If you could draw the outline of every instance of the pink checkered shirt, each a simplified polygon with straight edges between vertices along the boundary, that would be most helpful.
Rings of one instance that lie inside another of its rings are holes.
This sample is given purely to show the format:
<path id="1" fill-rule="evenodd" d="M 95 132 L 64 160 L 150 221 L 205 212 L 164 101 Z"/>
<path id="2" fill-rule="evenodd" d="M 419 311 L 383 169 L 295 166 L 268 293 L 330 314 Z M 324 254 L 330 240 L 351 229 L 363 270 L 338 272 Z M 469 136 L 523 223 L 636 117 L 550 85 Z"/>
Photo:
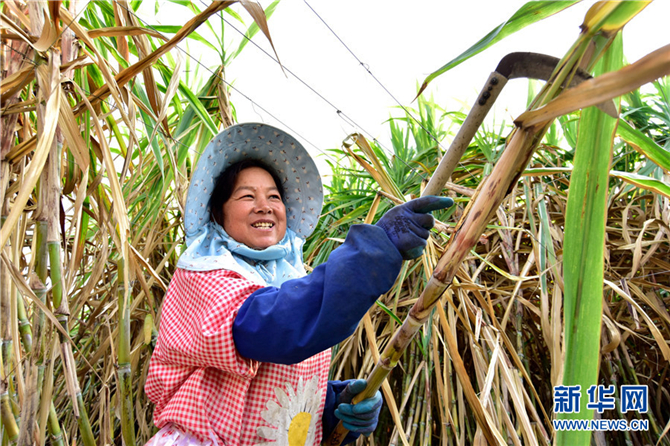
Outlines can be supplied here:
<path id="1" fill-rule="evenodd" d="M 305 413 L 310 413 L 309 431 L 304 433 L 304 427 L 297 437 L 306 439 L 305 445 L 318 445 L 322 435 L 321 415 L 324 407 L 331 350 L 322 352 L 298 364 L 286 365 L 259 362 L 241 357 L 236 350 L 232 336 L 232 324 L 239 308 L 248 296 L 261 287 L 228 270 L 197 272 L 177 269 L 163 303 L 158 341 L 150 363 L 145 392 L 155 404 L 154 423 L 159 428 L 172 423 L 204 440 L 214 439 L 221 445 L 242 446 L 272 442 L 277 445 L 287 444 L 286 437 L 293 416 L 305 420 Z M 293 429 L 292 438 L 296 439 L 296 429 Z"/>

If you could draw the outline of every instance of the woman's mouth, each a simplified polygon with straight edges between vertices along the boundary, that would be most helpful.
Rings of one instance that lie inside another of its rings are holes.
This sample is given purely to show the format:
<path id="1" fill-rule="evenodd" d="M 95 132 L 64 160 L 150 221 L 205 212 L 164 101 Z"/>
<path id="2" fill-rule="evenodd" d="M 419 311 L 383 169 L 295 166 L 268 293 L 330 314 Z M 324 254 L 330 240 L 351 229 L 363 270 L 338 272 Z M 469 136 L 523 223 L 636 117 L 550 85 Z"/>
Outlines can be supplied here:
<path id="1" fill-rule="evenodd" d="M 257 222 L 252 224 L 252 227 L 262 229 L 269 229 L 273 227 L 274 227 L 275 224 L 272 222 Z"/>

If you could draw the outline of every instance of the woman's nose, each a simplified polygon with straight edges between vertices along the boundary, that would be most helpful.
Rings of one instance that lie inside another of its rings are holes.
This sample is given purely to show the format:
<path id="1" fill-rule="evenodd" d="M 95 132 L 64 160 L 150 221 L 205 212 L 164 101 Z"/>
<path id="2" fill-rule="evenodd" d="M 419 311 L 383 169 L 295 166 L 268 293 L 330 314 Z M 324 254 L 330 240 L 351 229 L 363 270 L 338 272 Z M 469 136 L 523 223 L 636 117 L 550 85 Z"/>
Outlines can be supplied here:
<path id="1" fill-rule="evenodd" d="M 258 199 L 256 203 L 255 210 L 256 212 L 271 213 L 272 209 L 267 199 L 261 198 L 259 199 Z"/>

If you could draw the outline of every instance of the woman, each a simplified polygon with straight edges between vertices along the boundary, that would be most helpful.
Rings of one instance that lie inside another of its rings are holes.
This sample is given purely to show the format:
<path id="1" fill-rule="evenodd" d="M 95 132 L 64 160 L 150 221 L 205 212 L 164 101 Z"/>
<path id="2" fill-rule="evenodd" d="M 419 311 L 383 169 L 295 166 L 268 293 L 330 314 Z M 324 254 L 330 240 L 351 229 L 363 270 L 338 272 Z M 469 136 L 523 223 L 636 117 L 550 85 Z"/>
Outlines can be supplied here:
<path id="1" fill-rule="evenodd" d="M 185 213 L 187 251 L 181 256 L 162 306 L 158 341 L 151 360 L 145 391 L 155 405 L 154 422 L 161 430 L 148 444 L 153 445 L 316 445 L 333 430 L 340 419 L 351 432 L 344 443 L 375 430 L 382 402 L 380 393 L 355 405 L 348 404 L 353 396 L 365 389 L 365 380 L 329 381 L 330 348 L 352 334 L 361 318 L 378 297 L 392 287 L 403 260 L 420 256 L 434 221 L 429 211 L 451 206 L 451 198 L 426 197 L 395 207 L 384 215 L 376 225 L 354 225 L 343 244 L 332 253 L 328 261 L 306 276 L 302 261 L 303 240 L 314 230 L 322 205 L 322 189 L 316 166 L 304 148 L 288 134 L 264 124 L 240 124 L 226 129 L 209 144 L 200 159 L 189 189 Z"/>

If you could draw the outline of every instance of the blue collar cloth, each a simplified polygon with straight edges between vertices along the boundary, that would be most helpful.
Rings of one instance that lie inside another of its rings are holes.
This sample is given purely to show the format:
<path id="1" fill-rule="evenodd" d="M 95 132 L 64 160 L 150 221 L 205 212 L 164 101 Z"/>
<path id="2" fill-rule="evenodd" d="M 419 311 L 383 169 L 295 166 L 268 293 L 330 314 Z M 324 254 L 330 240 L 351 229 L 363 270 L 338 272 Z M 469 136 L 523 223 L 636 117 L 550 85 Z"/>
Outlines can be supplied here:
<path id="1" fill-rule="evenodd" d="M 218 223 L 211 221 L 201 227 L 197 234 L 189 237 L 187 249 L 180 257 L 176 266 L 182 269 L 193 271 L 210 271 L 224 269 L 235 271 L 250 281 L 265 286 L 273 286 L 278 287 L 287 280 L 305 276 L 302 249 L 305 241 L 292 230 L 287 228 L 285 237 L 276 244 L 262 250 L 255 250 L 233 239 L 225 231 Z"/>

